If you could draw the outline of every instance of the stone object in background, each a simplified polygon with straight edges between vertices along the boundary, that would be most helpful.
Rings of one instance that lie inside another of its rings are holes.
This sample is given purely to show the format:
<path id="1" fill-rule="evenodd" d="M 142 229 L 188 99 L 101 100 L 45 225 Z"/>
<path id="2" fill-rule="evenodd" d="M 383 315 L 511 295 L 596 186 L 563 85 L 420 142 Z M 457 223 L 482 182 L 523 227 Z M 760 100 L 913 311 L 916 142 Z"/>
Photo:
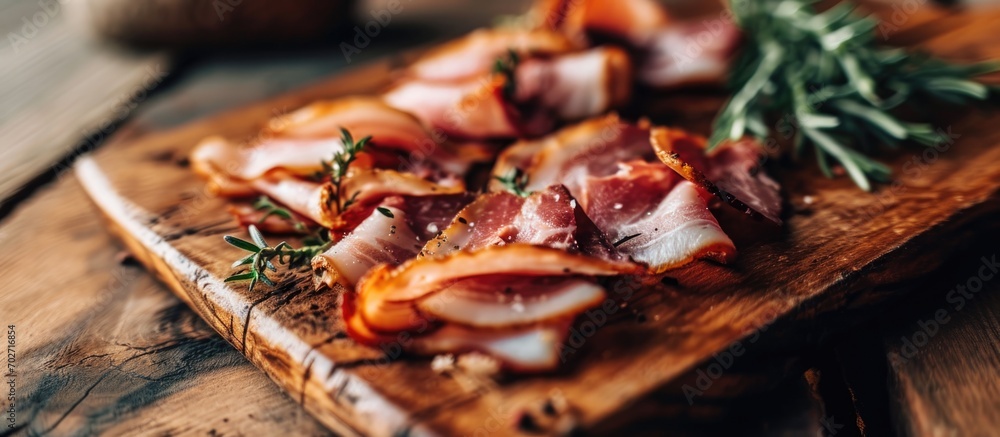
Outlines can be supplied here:
<path id="1" fill-rule="evenodd" d="M 177 48 L 275 44 L 309 41 L 328 36 L 350 20 L 350 11 L 354 0 L 289 0 L 285 1 L 251 0 L 77 0 L 66 4 L 74 19 L 85 23 L 101 36 L 131 45 Z"/>

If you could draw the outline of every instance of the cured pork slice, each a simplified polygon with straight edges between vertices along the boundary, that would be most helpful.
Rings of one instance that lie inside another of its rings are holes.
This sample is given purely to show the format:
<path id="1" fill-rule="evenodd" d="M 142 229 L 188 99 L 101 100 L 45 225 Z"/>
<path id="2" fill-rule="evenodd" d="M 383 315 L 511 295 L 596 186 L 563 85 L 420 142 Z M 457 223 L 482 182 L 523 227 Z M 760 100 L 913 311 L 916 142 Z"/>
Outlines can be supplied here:
<path id="1" fill-rule="evenodd" d="M 654 0 L 539 0 L 532 11 L 542 28 L 558 30 L 577 43 L 587 43 L 589 33 L 614 36 L 629 41 L 645 41 L 655 32 L 669 25 L 672 21 L 663 6 Z"/>
<path id="2" fill-rule="evenodd" d="M 483 76 L 493 69 L 497 60 L 513 52 L 521 58 L 544 58 L 579 50 L 584 48 L 573 43 L 560 33 L 544 29 L 524 29 L 497 28 L 493 29 L 478 29 L 461 38 L 443 45 L 427 53 L 406 69 L 404 75 L 409 78 L 432 82 L 454 82 Z"/>
<path id="3" fill-rule="evenodd" d="M 649 126 L 647 122 L 627 123 L 614 113 L 606 116 L 590 119 L 562 129 L 542 138 L 517 142 L 502 153 L 498 158 L 493 171 L 494 176 L 504 177 L 518 170 L 528 175 L 527 191 L 537 191 L 554 184 L 564 184 L 572 193 L 579 195 L 587 178 L 612 175 L 618 170 L 617 163 L 639 159 L 654 159 L 654 154 L 649 143 Z M 499 181 L 493 180 L 490 186 L 491 190 L 503 189 Z"/>
<path id="4" fill-rule="evenodd" d="M 613 114 L 566 128 L 547 137 L 519 142 L 502 153 L 494 170 L 494 175 L 506 175 L 518 168 L 528 176 L 527 191 L 551 184 L 563 184 L 579 202 L 585 214 L 613 246 L 613 251 L 649 266 L 652 273 L 658 274 L 684 265 L 696 259 L 709 259 L 721 262 L 730 262 L 736 254 L 733 243 L 722 230 L 708 208 L 707 200 L 694 185 L 678 183 L 683 180 L 674 170 L 658 162 L 646 162 L 656 158 L 651 143 L 648 123 L 626 123 Z M 494 183 L 491 189 L 500 189 L 499 183 Z"/>
<path id="5" fill-rule="evenodd" d="M 317 102 L 283 117 L 276 118 L 255 138 L 243 145 L 220 137 L 207 137 L 192 151 L 191 160 L 193 170 L 209 180 L 209 188 L 220 195 L 236 197 L 256 194 L 252 181 L 269 177 L 274 180 L 276 174 L 304 179 L 310 178 L 323 170 L 322 164 L 344 149 L 341 127 L 348 130 L 356 140 L 369 135 L 373 137 L 351 168 L 376 168 L 401 169 L 445 186 L 454 185 L 473 163 L 490 160 L 492 153 L 486 146 L 476 143 L 455 144 L 434 138 L 415 117 L 390 107 L 377 98 L 347 98 L 334 101 Z"/>
<path id="6" fill-rule="evenodd" d="M 576 200 L 564 186 L 553 185 L 524 198 L 506 191 L 484 194 L 461 210 L 443 231 L 425 245 L 420 256 L 439 256 L 462 250 L 475 251 L 483 248 L 517 243 L 530 244 L 565 250 L 572 253 L 583 253 L 610 259 L 613 255 L 611 247 L 584 212 Z"/>
<path id="7" fill-rule="evenodd" d="M 559 349 L 567 337 L 573 318 L 561 318 L 542 323 L 509 327 L 505 329 L 483 329 L 454 324 L 426 323 L 414 330 L 389 334 L 372 331 L 364 322 L 356 309 L 355 294 L 347 293 L 343 295 L 343 311 L 348 334 L 358 342 L 374 347 L 390 344 L 405 345 L 407 351 L 415 354 L 428 355 L 451 353 L 480 352 L 496 358 L 507 369 L 518 372 L 540 372 L 555 369 L 559 363 Z"/>
<path id="8" fill-rule="evenodd" d="M 351 287 L 374 266 L 381 264 L 397 265 L 417 255 L 425 243 L 436 235 L 439 229 L 443 229 L 456 213 L 472 199 L 472 195 L 463 193 L 449 195 L 415 196 L 394 196 L 383 198 L 378 206 L 368 209 L 368 216 L 327 250 L 313 259 L 312 266 L 319 282 L 331 287 L 336 283 Z"/>
<path id="9" fill-rule="evenodd" d="M 752 139 L 724 143 L 706 154 L 706 138 L 679 129 L 657 128 L 652 131 L 651 140 L 659 159 L 681 175 L 745 214 L 756 219 L 764 219 L 777 225 L 782 224 L 780 185 L 768 176 L 760 167 L 764 149 Z"/>
<path id="10" fill-rule="evenodd" d="M 644 56 L 637 70 L 637 81 L 658 88 L 673 88 L 689 85 L 707 84 L 712 85 L 723 84 L 727 77 L 732 62 L 741 44 L 742 34 L 731 20 L 717 19 L 713 21 L 681 22 L 671 24 L 655 32 L 645 41 L 639 44 L 644 50 Z"/>
<path id="11" fill-rule="evenodd" d="M 495 329 L 509 326 L 524 325 L 564 317 L 568 314 L 577 314 L 600 304 L 606 297 L 604 288 L 592 281 L 576 278 L 543 278 L 508 276 L 485 276 L 460 280 L 415 303 L 419 312 L 434 320 L 441 320 L 466 326 Z M 504 285 L 498 290 L 498 284 Z"/>
<path id="12" fill-rule="evenodd" d="M 566 54 L 550 58 L 531 58 L 518 63 L 512 74 L 493 73 L 452 82 L 441 82 L 418 80 L 405 80 L 382 96 L 389 105 L 415 115 L 428 125 L 440 130 L 450 137 L 478 139 L 541 135 L 550 130 L 556 121 L 576 119 L 599 114 L 624 103 L 629 97 L 631 90 L 631 66 L 627 55 L 620 49 L 612 47 L 601 47 L 582 52 Z"/>
<path id="13" fill-rule="evenodd" d="M 433 138 L 416 118 L 404 112 L 391 108 L 375 98 L 346 98 L 341 100 L 317 102 L 284 116 L 276 117 L 254 138 L 242 145 L 219 137 L 206 138 L 192 151 L 191 162 L 194 170 L 214 182 L 223 178 L 246 181 L 260 177 L 277 168 L 299 176 L 309 176 L 322 170 L 321 162 L 328 160 L 336 153 L 342 151 L 341 128 L 348 129 L 356 139 L 372 134 L 371 147 L 406 153 L 427 150 L 436 144 Z"/>
<path id="14" fill-rule="evenodd" d="M 609 37 L 627 44 L 637 52 L 637 78 L 640 83 L 659 88 L 670 88 L 694 84 L 721 84 L 726 78 L 729 66 L 741 43 L 741 34 L 732 19 L 724 16 L 688 21 L 673 20 L 660 3 L 652 0 L 543 0 L 537 3 L 534 12 L 539 19 L 541 28 L 560 31 L 576 43 L 585 43 L 590 40 Z"/>
<path id="15" fill-rule="evenodd" d="M 683 266 L 697 259 L 709 259 L 722 263 L 734 261 L 736 250 L 732 241 L 721 228 L 709 209 L 703 191 L 693 184 L 683 180 L 674 172 L 659 163 L 640 162 L 619 164 L 619 172 L 611 176 L 589 179 L 582 198 L 597 227 L 606 230 L 608 239 L 614 243 L 616 249 L 636 261 L 648 264 L 656 274 Z"/>
<path id="16" fill-rule="evenodd" d="M 351 200 L 348 207 L 325 225 L 333 231 L 348 231 L 354 228 L 360 221 L 369 216 L 376 206 L 386 198 L 392 196 L 416 197 L 425 196 L 434 196 L 450 194 L 460 194 L 465 192 L 465 184 L 459 180 L 450 180 L 447 185 L 428 181 L 411 173 L 377 169 L 362 169 L 357 171 L 351 170 L 341 187 L 342 201 Z"/>
<path id="17" fill-rule="evenodd" d="M 392 332 L 410 329 L 419 326 L 423 318 L 417 316 L 415 302 L 443 289 L 459 280 L 487 276 L 494 278 L 535 278 L 612 276 L 622 274 L 637 274 L 644 271 L 643 267 L 632 262 L 607 260 L 546 247 L 521 244 L 512 244 L 504 246 L 493 246 L 471 252 L 465 251 L 454 252 L 443 256 L 414 258 L 397 267 L 386 265 L 377 266 L 368 272 L 357 285 L 358 309 L 367 325 L 375 331 Z M 502 293 L 505 285 L 503 280 L 494 280 L 495 287 L 484 287 L 494 293 Z M 499 310 L 508 311 L 508 307 L 504 305 Z"/>

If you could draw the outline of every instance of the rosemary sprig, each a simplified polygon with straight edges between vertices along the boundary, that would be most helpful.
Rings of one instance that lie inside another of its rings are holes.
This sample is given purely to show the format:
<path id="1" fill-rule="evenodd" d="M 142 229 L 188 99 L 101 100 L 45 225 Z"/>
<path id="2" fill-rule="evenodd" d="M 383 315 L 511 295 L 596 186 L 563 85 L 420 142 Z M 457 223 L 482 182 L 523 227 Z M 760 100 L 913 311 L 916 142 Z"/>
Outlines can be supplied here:
<path id="1" fill-rule="evenodd" d="M 354 203 L 359 193 L 355 192 L 345 199 L 342 190 L 342 183 L 351 163 L 355 161 L 358 153 L 362 151 L 372 138 L 370 135 L 363 138 L 355 142 L 353 137 L 347 129 L 340 127 L 344 149 L 334 154 L 331 160 L 322 162 L 323 169 L 325 174 L 329 175 L 332 189 L 332 195 L 330 199 L 335 205 L 338 214 L 346 210 L 350 205 Z"/>
<path id="2" fill-rule="evenodd" d="M 516 81 L 515 70 L 520 62 L 520 58 L 516 51 L 512 49 L 508 49 L 507 53 L 503 56 L 497 58 L 494 63 L 492 70 L 494 74 L 501 74 L 505 79 L 504 87 L 502 91 L 505 98 L 509 100 L 513 99 L 516 91 Z"/>
<path id="3" fill-rule="evenodd" d="M 829 178 L 831 161 L 840 164 L 860 189 L 871 190 L 870 180 L 880 181 L 889 178 L 890 168 L 868 156 L 880 145 L 895 147 L 904 142 L 934 145 L 947 140 L 946 134 L 925 123 L 908 122 L 893 115 L 892 110 L 905 103 L 915 108 L 926 107 L 936 101 L 964 104 L 987 99 L 993 89 L 970 79 L 997 70 L 998 64 L 953 65 L 937 59 L 875 45 L 875 31 L 878 24 L 873 18 L 856 16 L 852 5 L 844 3 L 818 14 L 813 7 L 814 0 L 756 0 L 731 3 L 735 19 L 746 35 L 747 42 L 731 77 L 734 94 L 716 119 L 710 143 L 712 148 L 724 141 L 751 135 L 764 140 L 776 129 L 791 141 L 793 156 L 800 157 L 807 145 L 812 147 L 820 168 Z M 766 124 L 773 119 L 784 120 L 774 130 Z"/>
<path id="4" fill-rule="evenodd" d="M 529 182 L 528 174 L 524 172 L 519 168 L 513 168 L 505 175 L 492 177 L 496 180 L 499 181 L 506 190 L 520 197 L 527 197 L 532 193 L 526 190 L 526 188 Z"/>
<path id="5" fill-rule="evenodd" d="M 268 276 L 267 271 L 278 272 L 275 263 L 294 269 L 308 267 L 312 258 L 326 250 L 330 244 L 329 238 L 314 236 L 307 238 L 303 247 L 295 248 L 284 241 L 272 247 L 266 241 L 256 226 L 250 225 L 248 229 L 252 242 L 228 235 L 224 237 L 225 241 L 231 245 L 251 253 L 234 263 L 231 268 L 246 267 L 225 279 L 225 282 L 243 281 L 250 280 L 249 288 L 251 292 L 258 282 L 262 282 L 270 286 L 275 286 L 274 281 Z"/>

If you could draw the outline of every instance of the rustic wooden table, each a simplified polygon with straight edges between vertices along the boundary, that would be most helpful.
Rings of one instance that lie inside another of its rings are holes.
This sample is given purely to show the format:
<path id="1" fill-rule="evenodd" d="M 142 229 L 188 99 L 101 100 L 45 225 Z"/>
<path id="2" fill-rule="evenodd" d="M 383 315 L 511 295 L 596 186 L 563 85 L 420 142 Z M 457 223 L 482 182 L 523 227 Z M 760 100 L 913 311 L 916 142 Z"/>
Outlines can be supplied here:
<path id="1" fill-rule="evenodd" d="M 0 135 L 0 264 L 5 277 L 0 290 L 0 323 L 8 333 L 14 374 L 4 377 L 4 393 L 14 396 L 12 415 L 9 396 L 3 396 L 4 422 L 0 435 L 86 435 L 90 434 L 201 435 L 324 435 L 329 433 L 140 267 L 112 240 L 75 178 L 66 169 L 76 154 L 96 146 L 112 135 L 122 139 L 167 129 L 200 117 L 257 100 L 415 44 L 455 35 L 481 24 L 498 11 L 519 11 L 519 5 L 491 6 L 467 13 L 469 2 L 452 0 L 450 10 L 462 9 L 462 20 L 448 19 L 433 28 L 415 25 L 430 14 L 421 10 L 389 29 L 348 65 L 336 44 L 223 55 L 202 53 L 179 56 L 124 51 L 82 38 L 58 13 L 16 48 L 11 41 L 0 49 L 3 90 Z M 709 361 L 631 409 L 631 413 L 607 424 L 607 428 L 636 434 L 729 435 L 994 435 L 1000 426 L 1000 285 L 980 267 L 1000 253 L 1000 235 L 985 235 L 962 256 L 952 260 L 929 281 L 897 286 L 912 289 L 912 297 L 875 308 L 855 308 L 857 316 L 872 321 L 847 333 L 828 329 L 822 320 L 800 322 L 794 329 L 776 326 L 719 378 L 705 379 Z M 27 37 L 25 21 L 44 9 L 34 1 L 0 1 L 0 30 Z M 966 297 L 952 290 L 979 278 L 984 290 Z M 947 20 L 930 20 L 928 26 L 961 25 Z M 684 386 L 699 388 L 703 393 L 690 399 Z"/>

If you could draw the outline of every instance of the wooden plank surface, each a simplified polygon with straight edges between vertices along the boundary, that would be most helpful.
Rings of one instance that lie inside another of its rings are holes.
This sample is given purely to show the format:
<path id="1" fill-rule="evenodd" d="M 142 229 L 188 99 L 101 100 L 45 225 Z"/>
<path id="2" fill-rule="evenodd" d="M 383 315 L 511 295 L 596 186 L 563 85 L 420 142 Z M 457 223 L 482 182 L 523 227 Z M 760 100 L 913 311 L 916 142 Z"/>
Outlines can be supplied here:
<path id="1" fill-rule="evenodd" d="M 996 316 L 1000 309 L 1000 278 L 991 267 L 1000 254 L 1000 220 L 951 261 L 933 279 L 913 285 L 914 298 L 894 307 L 893 311 L 834 344 L 857 416 L 870 435 L 895 434 L 905 436 L 991 436 L 1000 425 L 996 412 L 1000 410 L 1000 332 L 1000 322 Z"/>
<path id="2" fill-rule="evenodd" d="M 6 200 L 69 154 L 88 136 L 99 141 L 112 132 L 152 90 L 165 80 L 171 65 L 168 57 L 160 53 L 140 53 L 105 45 L 88 37 L 71 25 L 61 2 L 42 2 L 23 0 L 7 0 L 0 3 L 0 32 L 4 37 L 0 49 L 0 92 L 3 102 L 0 112 L 0 173 L 0 210 L 7 209 Z"/>
<path id="3" fill-rule="evenodd" d="M 274 108 L 379 87 L 385 78 L 385 66 L 376 66 L 300 92 L 167 133 L 111 145 L 78 167 L 78 175 L 128 244 L 210 324 L 326 424 L 340 430 L 387 434 L 397 432 L 471 433 L 492 425 L 510 426 L 511 415 L 545 401 L 556 390 L 572 401 L 580 424 L 590 427 L 722 348 L 789 313 L 812 318 L 842 308 L 875 302 L 889 295 L 871 291 L 924 274 L 941 263 L 940 254 L 946 254 L 996 213 L 1000 169 L 993 164 L 1000 156 L 994 115 L 970 114 L 949 123 L 961 139 L 917 175 L 902 175 L 902 189 L 881 197 L 862 195 L 846 180 L 817 180 L 811 171 L 784 171 L 781 178 L 798 213 L 789 220 L 788 233 L 776 241 L 738 240 L 744 251 L 735 269 L 705 266 L 690 269 L 681 281 L 683 288 L 636 293 L 628 303 L 633 312 L 645 314 L 647 322 L 637 324 L 633 317 L 617 317 L 589 339 L 573 365 L 561 373 L 543 378 L 511 378 L 495 383 L 436 375 L 423 360 L 385 360 L 380 352 L 357 346 L 343 336 L 334 293 L 315 292 L 306 286 L 308 277 L 288 282 L 278 289 L 254 294 L 221 283 L 233 254 L 218 244 L 219 235 L 237 230 L 222 212 L 222 200 L 205 197 L 200 185 L 181 164 L 188 149 L 203 136 L 217 133 L 237 139 L 249 136 Z M 979 53 L 995 52 L 996 35 L 985 35 L 974 43 Z M 936 49 L 960 54 L 969 48 L 944 44 Z M 891 160 L 897 169 L 914 156 L 904 154 Z M 934 257 L 920 252 L 933 242 L 938 252 Z M 974 22 L 981 26 L 993 25 L 996 16 Z M 805 195 L 813 200 L 807 205 L 800 203 Z"/>
<path id="4" fill-rule="evenodd" d="M 0 319 L 5 326 L 15 324 L 16 350 L 16 429 L 2 428 L 0 434 L 31 435 L 90 435 L 98 433 L 125 435 L 234 435 L 276 435 L 289 431 L 303 435 L 326 435 L 328 431 L 304 412 L 176 298 L 133 261 L 127 261 L 121 249 L 106 232 L 77 180 L 68 176 L 40 192 L 5 221 L 0 229 L 0 245 L 23 248 L 0 253 L 5 274 Z M 4 411 L 9 407 L 5 382 Z"/>
<path id="5" fill-rule="evenodd" d="M 884 335 L 893 421 L 899 434 L 909 436 L 939 436 L 956 435 L 983 436 L 995 434 L 1000 427 L 1000 349 L 998 342 L 1000 335 L 1000 277 L 990 268 L 978 283 L 980 266 L 991 265 L 998 254 L 998 245 L 981 253 L 988 261 L 973 258 L 964 266 L 955 270 L 952 283 L 936 289 L 930 306 L 919 312 L 917 320 L 886 331 Z M 972 287 L 967 288 L 965 298 L 956 286 L 967 287 L 971 281 Z"/>

